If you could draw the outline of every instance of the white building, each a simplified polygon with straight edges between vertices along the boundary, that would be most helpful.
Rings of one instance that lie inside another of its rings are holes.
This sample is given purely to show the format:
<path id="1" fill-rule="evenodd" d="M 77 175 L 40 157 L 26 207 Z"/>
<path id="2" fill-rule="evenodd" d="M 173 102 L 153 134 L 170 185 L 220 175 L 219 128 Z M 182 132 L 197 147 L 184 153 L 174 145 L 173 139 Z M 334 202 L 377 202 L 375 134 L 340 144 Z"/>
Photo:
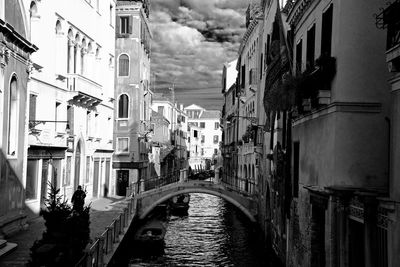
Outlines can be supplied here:
<path id="1" fill-rule="evenodd" d="M 201 138 L 202 134 L 202 129 L 199 127 L 194 125 L 190 125 L 189 128 L 188 134 L 189 134 L 188 140 L 189 144 L 189 165 L 193 171 L 201 168 L 205 169 L 205 161 L 203 157 L 204 151 L 202 140 Z"/>
<path id="2" fill-rule="evenodd" d="M 210 160 L 214 157 L 212 156 L 217 154 L 219 149 L 219 142 L 221 141 L 222 133 L 220 126 L 220 111 L 214 110 L 207 110 L 197 105 L 193 104 L 184 108 L 184 109 L 188 116 L 188 123 L 189 127 L 195 126 L 200 128 L 201 132 L 200 141 L 202 144 L 200 153 L 203 160 Z"/>
<path id="3" fill-rule="evenodd" d="M 169 127 L 168 135 L 168 139 L 171 143 L 176 149 L 176 155 L 179 160 L 175 168 L 182 170 L 188 168 L 188 158 L 187 154 L 188 142 L 188 118 L 183 108 L 182 103 L 178 108 L 178 103 L 174 103 L 174 99 L 173 92 L 165 94 L 155 93 L 153 98 L 152 105 L 152 109 L 162 115 L 170 122 Z"/>
<path id="4" fill-rule="evenodd" d="M 88 198 L 100 196 L 110 189 L 110 193 L 114 191 L 111 179 L 111 169 L 114 83 L 115 17 L 115 0 L 102 1 L 74 0 L 52 1 L 25 1 L 25 5 L 30 7 L 31 33 L 32 40 L 40 49 L 32 56 L 33 68 L 30 81 L 28 82 L 29 124 L 27 177 L 26 182 L 26 204 L 35 211 L 39 210 L 47 191 L 48 180 L 61 189 L 61 193 L 70 198 L 77 186 L 82 185 L 87 191 Z"/>

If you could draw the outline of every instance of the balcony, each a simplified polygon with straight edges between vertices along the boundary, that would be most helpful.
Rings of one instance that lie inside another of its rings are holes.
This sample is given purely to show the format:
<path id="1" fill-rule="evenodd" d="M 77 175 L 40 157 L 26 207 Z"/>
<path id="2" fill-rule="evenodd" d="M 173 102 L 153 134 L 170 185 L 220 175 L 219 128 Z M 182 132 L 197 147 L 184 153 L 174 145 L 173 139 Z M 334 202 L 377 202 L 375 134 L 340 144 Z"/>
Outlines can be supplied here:
<path id="1" fill-rule="evenodd" d="M 400 15 L 399 17 L 400 11 L 400 0 L 397 0 L 387 7 L 382 13 L 377 16 L 377 26 L 383 28 L 387 27 L 387 37 L 386 58 L 390 72 L 400 72 Z"/>
<path id="2" fill-rule="evenodd" d="M 249 89 L 253 91 L 254 92 L 258 91 L 257 90 L 258 83 L 257 72 L 257 68 L 253 68 L 250 70 L 249 77 Z"/>
<path id="3" fill-rule="evenodd" d="M 89 109 L 94 107 L 100 104 L 101 100 L 102 90 L 102 86 L 99 84 L 79 74 L 68 74 L 68 85 L 67 83 L 68 88 L 71 93 L 71 101 L 76 105 L 83 106 Z"/>

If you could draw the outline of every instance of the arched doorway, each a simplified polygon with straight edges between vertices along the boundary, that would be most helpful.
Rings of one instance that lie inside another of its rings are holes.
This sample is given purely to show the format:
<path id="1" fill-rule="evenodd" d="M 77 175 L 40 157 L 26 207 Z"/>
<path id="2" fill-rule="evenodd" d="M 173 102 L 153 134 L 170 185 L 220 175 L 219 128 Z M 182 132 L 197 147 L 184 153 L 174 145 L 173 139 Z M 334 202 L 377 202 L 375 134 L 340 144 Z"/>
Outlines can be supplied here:
<path id="1" fill-rule="evenodd" d="M 80 178 L 80 174 L 81 156 L 81 141 L 79 140 L 77 144 L 75 155 L 75 166 L 74 183 L 74 189 L 76 189 L 79 184 Z"/>

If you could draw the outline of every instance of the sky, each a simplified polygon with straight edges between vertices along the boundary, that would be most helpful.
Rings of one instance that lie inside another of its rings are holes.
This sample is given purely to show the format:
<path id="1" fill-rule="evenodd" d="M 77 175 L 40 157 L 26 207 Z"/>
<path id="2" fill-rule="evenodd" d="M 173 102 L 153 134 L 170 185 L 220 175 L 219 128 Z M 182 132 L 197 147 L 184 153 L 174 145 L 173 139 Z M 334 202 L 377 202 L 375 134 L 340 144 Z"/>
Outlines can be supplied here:
<path id="1" fill-rule="evenodd" d="M 151 0 L 150 25 L 153 36 L 152 47 L 151 81 L 155 83 L 155 92 L 163 88 L 174 87 L 176 100 L 186 106 L 193 103 L 208 109 L 221 109 L 223 102 L 223 97 L 221 93 L 222 73 L 223 64 L 236 59 L 241 39 L 245 31 L 245 11 L 249 3 L 249 0 Z"/>

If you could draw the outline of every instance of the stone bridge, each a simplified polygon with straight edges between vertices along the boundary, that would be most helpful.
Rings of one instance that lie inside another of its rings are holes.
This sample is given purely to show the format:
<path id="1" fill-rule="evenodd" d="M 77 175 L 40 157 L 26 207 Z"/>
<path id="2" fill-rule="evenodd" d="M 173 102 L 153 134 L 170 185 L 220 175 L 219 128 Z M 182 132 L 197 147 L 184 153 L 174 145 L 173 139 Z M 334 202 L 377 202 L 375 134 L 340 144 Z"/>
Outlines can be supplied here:
<path id="1" fill-rule="evenodd" d="M 223 184 L 210 181 L 192 180 L 187 181 L 182 181 L 170 184 L 143 192 L 135 196 L 137 203 L 137 214 L 140 219 L 144 219 L 156 206 L 177 195 L 185 193 L 202 193 L 214 195 L 222 198 L 231 203 L 243 212 L 252 222 L 256 222 L 257 208 L 256 201 L 251 196 L 245 195 Z"/>

